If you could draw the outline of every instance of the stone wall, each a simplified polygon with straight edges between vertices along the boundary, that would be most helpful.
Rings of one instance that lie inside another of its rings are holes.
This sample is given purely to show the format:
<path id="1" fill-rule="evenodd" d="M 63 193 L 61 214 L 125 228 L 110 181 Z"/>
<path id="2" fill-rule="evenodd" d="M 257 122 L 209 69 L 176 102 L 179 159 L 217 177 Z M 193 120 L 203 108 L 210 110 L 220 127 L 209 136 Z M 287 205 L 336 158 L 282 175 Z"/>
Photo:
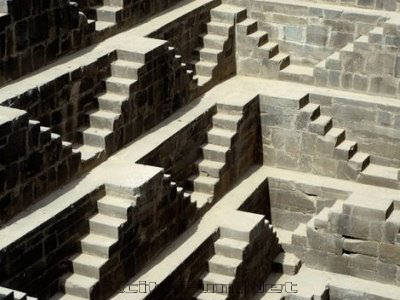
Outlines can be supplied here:
<path id="1" fill-rule="evenodd" d="M 111 51 L 110 53 L 100 56 L 96 60 L 91 59 L 89 63 L 76 67 L 72 70 L 38 85 L 40 86 L 18 91 L 14 96 L 12 92 L 2 94 L 1 105 L 27 111 L 30 117 L 38 120 L 45 126 L 51 128 L 51 131 L 60 134 L 65 141 L 76 142 L 78 133 L 77 130 L 81 127 L 87 125 L 88 121 L 87 114 L 98 106 L 96 96 L 105 91 L 104 79 L 111 75 L 111 71 L 110 67 L 112 62 L 117 59 L 116 51 Z"/>
<path id="2" fill-rule="evenodd" d="M 381 24 L 388 19 L 374 12 L 347 10 L 342 7 L 316 4 L 311 2 L 301 1 L 296 2 L 283 0 L 274 1 L 258 0 L 254 1 L 244 0 L 226 0 L 225 2 L 247 7 L 250 17 L 258 21 L 259 29 L 268 32 L 271 41 L 279 41 L 280 51 L 289 53 L 291 56 L 291 61 L 314 64 L 320 61 L 333 52 L 343 47 L 348 43 L 353 41 L 362 34 L 366 34 L 376 26 Z"/>
<path id="3" fill-rule="evenodd" d="M 168 40 L 170 44 L 176 48 L 178 53 L 182 56 L 184 62 L 189 63 L 192 61 L 195 49 L 201 46 L 200 35 L 206 32 L 206 23 L 210 21 L 210 10 L 221 2 L 216 0 L 205 4 L 185 15 L 177 19 L 156 31 L 150 34 L 149 37 L 159 39 Z"/>
<path id="4" fill-rule="evenodd" d="M 400 167 L 400 150 L 398 146 L 400 141 L 400 106 L 383 102 L 383 103 L 367 101 L 359 101 L 351 98 L 328 96 L 312 93 L 310 96 L 310 102 L 320 105 L 322 113 L 333 117 L 334 126 L 345 128 L 348 138 L 358 141 L 358 146 L 361 151 L 372 154 L 372 162 L 388 166 L 396 167 Z"/>
<path id="5" fill-rule="evenodd" d="M 352 0 L 310 0 L 317 3 L 336 4 L 334 5 L 349 6 L 369 9 L 388 11 L 396 11 L 400 10 L 400 2 L 397 0 L 370 0 L 366 1 Z"/>
<path id="6" fill-rule="evenodd" d="M 33 296 L 46 299 L 58 290 L 58 278 L 71 268 L 67 259 L 79 250 L 79 246 L 78 242 L 89 230 L 87 219 L 97 211 L 97 207 L 96 202 L 105 194 L 105 190 L 103 186 L 76 201 L 74 205 L 52 217 L 26 235 L 18 239 L 14 242 L 1 249 L 0 260 L 0 284 L 6 287 L 23 291 Z"/>
<path id="7" fill-rule="evenodd" d="M 0 107 L 0 139 L 2 142 L 0 146 L 0 173 L 2 179 L 0 183 L 0 225 L 24 209 L 44 195 L 65 183 L 73 177 L 78 172 L 81 158 L 80 153 L 73 152 L 71 143 L 63 143 L 60 136 L 52 133 L 49 128 L 40 126 L 40 122 L 30 120 L 27 114 L 22 111 L 10 108 Z"/>
<path id="8" fill-rule="evenodd" d="M 16 79 L 37 69 L 45 65 L 59 57 L 73 50 L 76 50 L 88 44 L 94 32 L 94 24 L 88 24 L 85 16 L 78 11 L 78 7 L 66 0 L 58 1 L 31 1 L 14 0 L 10 1 L 2 1 L 0 9 L 0 84 Z"/>

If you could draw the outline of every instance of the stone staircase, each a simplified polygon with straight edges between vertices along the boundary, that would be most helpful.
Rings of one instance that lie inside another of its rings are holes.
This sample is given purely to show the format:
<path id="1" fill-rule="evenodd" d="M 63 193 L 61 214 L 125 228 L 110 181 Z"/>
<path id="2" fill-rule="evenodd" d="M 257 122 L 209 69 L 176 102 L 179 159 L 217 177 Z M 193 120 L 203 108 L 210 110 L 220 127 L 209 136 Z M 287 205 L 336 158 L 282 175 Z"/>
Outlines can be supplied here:
<path id="1" fill-rule="evenodd" d="M 34 298 L 29 296 L 25 293 L 18 291 L 10 289 L 4 287 L 0 287 L 0 299 L 5 300 L 35 300 L 38 298 Z"/>
<path id="2" fill-rule="evenodd" d="M 304 65 L 296 64 L 291 63 L 291 64 L 286 67 L 279 72 L 279 79 L 289 81 L 296 82 L 313 85 L 315 81 L 314 73 L 314 69 L 313 67 Z"/>
<path id="3" fill-rule="evenodd" d="M 238 135 L 238 128 L 243 116 L 241 111 L 237 110 L 228 110 L 222 105 L 217 105 L 217 112 L 212 118 L 213 127 L 208 131 L 207 136 L 208 143 L 202 146 L 202 150 L 203 158 L 197 162 L 198 175 L 189 178 L 188 185 L 193 191 L 191 194 L 192 201 L 197 203 L 197 207 L 201 208 L 221 196 L 224 191 L 224 182 L 229 175 L 228 170 L 232 164 L 232 149 Z"/>
<path id="4" fill-rule="evenodd" d="M 258 21 L 248 18 L 237 24 L 237 35 L 238 49 L 237 49 L 239 57 L 244 57 L 244 60 L 253 60 L 257 61 L 262 59 L 262 66 L 254 66 L 253 64 L 249 64 L 248 68 L 260 68 L 259 73 L 264 77 L 276 78 L 281 70 L 290 65 L 290 57 L 288 54 L 280 52 L 278 43 L 269 41 L 269 37 L 267 32 L 258 29 Z M 245 69 L 244 73 L 248 73 Z"/>
<path id="5" fill-rule="evenodd" d="M 122 196 L 108 193 L 98 201 L 98 213 L 89 219 L 90 230 L 88 235 L 80 241 L 82 252 L 70 259 L 72 266 L 72 273 L 66 274 L 61 280 L 61 288 L 65 294 L 60 293 L 54 296 L 53 299 L 101 299 L 100 290 L 104 278 L 112 276 L 116 265 L 120 259 L 121 240 L 120 239 L 126 229 L 128 223 L 132 217 L 134 208 L 136 204 L 137 199 L 133 198 L 129 199 Z"/>
<path id="6" fill-rule="evenodd" d="M 195 73 L 194 79 L 197 80 L 200 87 L 207 86 L 213 80 L 219 80 L 233 73 L 232 65 L 233 66 L 234 33 L 235 23 L 243 20 L 246 16 L 246 10 L 242 8 L 230 5 L 223 4 L 211 10 L 211 21 L 207 25 L 207 33 L 201 36 L 202 46 L 203 47 L 195 49 L 195 55 L 199 61 L 193 62 Z M 232 66 L 229 65 L 229 59 L 231 59 Z"/>
<path id="7" fill-rule="evenodd" d="M 242 266 L 245 262 L 249 245 L 253 244 L 260 235 L 268 226 L 265 225 L 264 220 L 259 221 L 252 220 L 250 227 L 246 228 L 241 228 L 237 225 L 230 226 L 226 225 L 220 227 L 220 238 L 214 243 L 215 253 L 208 262 L 209 268 L 209 272 L 204 275 L 201 280 L 202 290 L 198 291 L 193 299 L 202 300 L 213 300 L 234 299 L 238 298 L 236 294 L 232 295 L 234 289 L 239 288 L 241 284 Z"/>
<path id="8" fill-rule="evenodd" d="M 334 158 L 341 161 L 347 162 L 347 166 L 343 172 L 343 177 L 363 183 L 387 187 L 396 189 L 400 187 L 400 170 L 396 168 L 371 163 L 371 156 L 367 153 L 359 151 L 357 142 L 347 139 L 345 129 L 334 127 L 332 118 L 326 115 L 321 114 L 319 105 L 311 103 L 301 105 L 300 113 L 303 114 L 305 119 L 308 119 L 307 130 L 319 136 L 320 143 L 324 143 L 324 149 L 325 153 L 331 153 Z"/>
<path id="9" fill-rule="evenodd" d="M 95 19 L 95 27 L 96 31 L 102 31 L 112 27 L 121 22 L 123 17 L 123 9 L 125 0 L 104 0 L 103 5 L 92 7 L 88 13 L 89 19 Z"/>
<path id="10" fill-rule="evenodd" d="M 301 262 L 300 260 L 295 254 L 291 253 L 281 252 L 275 259 L 273 263 L 273 268 L 274 272 L 286 274 L 293 275 L 297 274 L 301 266 Z"/>
<path id="11" fill-rule="evenodd" d="M 123 121 L 122 114 L 123 107 L 128 105 L 129 98 L 137 83 L 138 78 L 145 63 L 139 59 L 138 60 L 132 52 L 132 55 L 121 55 L 111 66 L 111 76 L 105 79 L 106 92 L 98 97 L 98 109 L 88 113 L 89 121 L 89 127 L 80 129 L 81 135 L 81 145 L 76 146 L 76 149 L 82 153 L 82 158 L 83 168 L 86 169 L 95 162 L 104 158 L 115 151 L 117 145 L 115 142 L 116 137 L 115 134 L 116 129 L 120 126 Z"/>

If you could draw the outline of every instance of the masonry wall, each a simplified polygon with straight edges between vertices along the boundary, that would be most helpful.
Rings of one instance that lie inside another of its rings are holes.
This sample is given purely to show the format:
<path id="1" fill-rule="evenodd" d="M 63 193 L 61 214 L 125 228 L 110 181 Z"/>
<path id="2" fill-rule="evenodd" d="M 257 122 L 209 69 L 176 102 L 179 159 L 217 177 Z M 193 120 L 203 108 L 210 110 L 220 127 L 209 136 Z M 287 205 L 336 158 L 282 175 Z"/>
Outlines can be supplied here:
<path id="1" fill-rule="evenodd" d="M 226 0 L 225 2 L 236 4 L 247 7 L 249 16 L 258 21 L 259 29 L 269 33 L 270 40 L 275 41 L 279 41 L 280 52 L 285 52 L 291 54 L 291 62 L 298 61 L 304 63 L 315 64 L 333 52 L 343 47 L 348 43 L 352 41 L 362 34 L 365 34 L 379 24 L 381 24 L 387 19 L 374 12 L 363 12 L 351 10 L 347 11 L 341 6 L 326 6 L 304 1 L 298 3 L 283 1 L 272 1 L 258 0 L 254 1 L 244 0 Z"/>
<path id="2" fill-rule="evenodd" d="M 398 0 L 372 0 L 368 1 L 350 0 L 311 0 L 314 2 L 319 3 L 334 4 L 344 6 L 348 6 L 361 8 L 378 10 L 389 11 L 397 11 L 400 9 L 399 2 Z"/>
<path id="3" fill-rule="evenodd" d="M 76 68 L 41 85 L 21 92 L 17 95 L 11 97 L 7 99 L 2 99 L 1 105 L 15 108 L 27 111 L 30 117 L 40 121 L 45 126 L 50 127 L 52 132 L 60 134 L 64 140 L 72 142 L 76 141 L 78 137 L 77 129 L 88 124 L 87 113 L 98 107 L 96 96 L 105 91 L 105 86 L 104 79 L 111 75 L 110 64 L 117 59 L 116 51 L 111 51 L 110 53 L 100 56 L 95 60 Z"/>
<path id="4" fill-rule="evenodd" d="M 96 213 L 97 209 L 96 203 L 105 193 L 104 187 L 99 187 L 98 189 L 76 201 L 75 205 L 70 207 L 49 219 L 40 226 L 1 250 L 0 259 L 0 284 L 6 287 L 19 290 L 26 292 L 30 295 L 46 299 L 58 290 L 58 278 L 70 269 L 68 258 L 79 250 L 79 246 L 78 242 L 89 230 L 88 218 Z"/>
<path id="5" fill-rule="evenodd" d="M 0 84 L 16 79 L 37 69 L 45 65 L 59 57 L 67 53 L 80 48 L 88 44 L 94 32 L 94 24 L 88 24 L 84 15 L 79 12 L 78 7 L 66 0 L 56 1 L 31 1 L 13 0 L 11 1 L 2 1 L 0 8 L 0 13 L 5 13 L 0 18 Z"/>
<path id="6" fill-rule="evenodd" d="M 400 107 L 396 105 L 387 103 L 377 103 L 366 101 L 357 101 L 350 98 L 325 96 L 320 94 L 310 94 L 310 101 L 320 105 L 322 113 L 333 117 L 334 127 L 346 128 L 346 134 L 349 138 L 358 142 L 358 148 L 362 151 L 373 155 L 371 162 L 392 167 L 400 167 L 400 150 L 398 146 L 400 141 Z"/>
<path id="7" fill-rule="evenodd" d="M 0 182 L 0 225 L 8 220 L 47 193 L 62 185 L 75 176 L 79 169 L 81 155 L 72 151 L 71 143 L 63 143 L 59 135 L 52 134 L 49 128 L 42 127 L 40 122 L 29 120 L 28 115 L 24 112 L 16 109 L 0 107 L 0 138 L 2 142 L 0 146 L 0 172 L 2 180 Z"/>

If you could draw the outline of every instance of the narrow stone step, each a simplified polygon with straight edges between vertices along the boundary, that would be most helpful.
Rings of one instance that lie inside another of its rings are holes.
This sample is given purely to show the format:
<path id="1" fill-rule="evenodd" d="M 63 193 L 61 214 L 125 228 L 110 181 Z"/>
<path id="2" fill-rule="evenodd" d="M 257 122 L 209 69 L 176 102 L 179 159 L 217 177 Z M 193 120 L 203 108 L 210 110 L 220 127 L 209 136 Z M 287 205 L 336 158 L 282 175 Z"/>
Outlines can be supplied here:
<path id="1" fill-rule="evenodd" d="M 120 232 L 121 228 L 126 221 L 125 219 L 113 217 L 101 214 L 97 214 L 89 220 L 90 230 L 91 233 L 99 235 L 103 235 L 109 237 L 118 239 L 119 237 Z"/>
<path id="2" fill-rule="evenodd" d="M 213 195 L 204 193 L 196 192 L 191 192 L 190 194 L 191 198 L 191 202 L 196 203 L 197 208 L 199 209 L 203 207 L 208 203 L 211 203 L 213 198 Z"/>
<path id="3" fill-rule="evenodd" d="M 332 127 L 332 118 L 328 116 L 322 115 L 320 117 L 312 121 L 309 125 L 309 131 L 314 133 L 320 135 L 324 136 Z"/>
<path id="4" fill-rule="evenodd" d="M 400 187 L 399 180 L 400 179 L 399 174 L 399 169 L 395 168 L 389 167 L 373 164 L 369 164 L 361 173 L 362 175 L 360 179 L 361 182 L 369 184 L 387 187 L 397 189 Z"/>
<path id="5" fill-rule="evenodd" d="M 112 142 L 112 140 L 113 132 L 107 129 L 102 129 L 90 127 L 82 131 L 84 144 L 86 145 L 107 149 L 108 147 Z"/>
<path id="6" fill-rule="evenodd" d="M 307 103 L 303 108 L 301 108 L 302 113 L 305 113 L 307 116 L 309 118 L 307 119 L 312 121 L 320 117 L 320 105 L 311 103 Z"/>
<path id="7" fill-rule="evenodd" d="M 300 248 L 306 248 L 307 246 L 307 228 L 306 224 L 302 223 L 298 225 L 298 226 L 294 231 L 291 237 L 290 243 L 295 247 Z"/>
<path id="8" fill-rule="evenodd" d="M 211 21 L 207 23 L 207 32 L 210 34 L 220 35 L 225 37 L 229 37 L 230 34 L 233 33 L 233 28 L 232 24 L 229 24 L 221 22 L 213 21 Z"/>
<path id="9" fill-rule="evenodd" d="M 106 88 L 108 92 L 115 93 L 120 95 L 124 95 L 129 96 L 131 91 L 132 91 L 137 81 L 132 79 L 123 78 L 119 77 L 118 77 L 113 76 L 109 77 L 105 80 L 106 84 Z"/>
<path id="10" fill-rule="evenodd" d="M 102 214 L 123 219 L 127 219 L 129 211 L 135 204 L 132 200 L 127 199 L 114 196 L 106 195 L 97 202 L 99 212 Z"/>
<path id="11" fill-rule="evenodd" d="M 248 35 L 248 40 L 249 44 L 253 47 L 258 47 L 263 45 L 267 43 L 269 38 L 268 33 L 264 31 L 259 30 L 255 32 Z"/>
<path id="12" fill-rule="evenodd" d="M 340 144 L 345 140 L 346 136 L 345 130 L 341 128 L 338 128 L 334 127 L 330 129 L 325 136 L 325 139 L 329 142 L 330 142 L 335 146 L 339 145 Z"/>
<path id="13" fill-rule="evenodd" d="M 76 274 L 89 277 L 91 278 L 100 279 L 101 273 L 101 268 L 105 265 L 108 260 L 105 258 L 88 254 L 82 253 L 72 259 L 73 268 L 74 274 Z"/>
<path id="14" fill-rule="evenodd" d="M 220 22 L 232 24 L 240 22 L 247 18 L 247 12 L 244 8 L 237 6 L 227 4 L 223 4 L 216 7 L 211 10 L 211 20 L 214 21 L 218 21 Z"/>
<path id="15" fill-rule="evenodd" d="M 291 250 L 292 246 L 292 240 L 293 232 L 291 231 L 280 228 L 274 227 L 274 229 L 276 232 L 279 243 L 284 251 L 288 252 Z"/>
<path id="16" fill-rule="evenodd" d="M 335 148 L 334 152 L 334 156 L 339 159 L 346 160 L 347 160 L 351 159 L 356 152 L 357 152 L 358 146 L 356 142 L 348 140 L 345 140 L 337 146 Z"/>
<path id="17" fill-rule="evenodd" d="M 58 293 L 56 294 L 49 299 L 52 300 L 87 300 L 84 298 L 70 295 L 66 295 L 62 293 Z"/>
<path id="18" fill-rule="evenodd" d="M 284 53 L 279 53 L 277 54 L 271 58 L 270 58 L 269 62 L 277 69 L 275 70 L 279 70 L 279 71 L 285 68 L 289 65 L 290 65 L 290 57 L 288 54 Z"/>
<path id="19" fill-rule="evenodd" d="M 98 281 L 97 279 L 84 276 L 76 274 L 73 274 L 66 277 L 64 285 L 65 289 L 65 293 L 74 296 L 83 297 L 81 298 L 91 299 L 92 296 Z"/>
<path id="20" fill-rule="evenodd" d="M 219 112 L 213 116 L 212 122 L 214 127 L 230 130 L 234 131 L 236 132 L 239 123 L 242 117 L 241 115 L 237 115 L 229 114 Z"/>
<path id="21" fill-rule="evenodd" d="M 98 32 L 104 31 L 111 28 L 112 27 L 116 25 L 114 24 L 116 23 L 112 22 L 96 21 L 95 24 L 95 30 Z"/>
<path id="22" fill-rule="evenodd" d="M 207 135 L 208 141 L 208 143 L 222 146 L 229 147 L 232 145 L 234 136 L 236 135 L 236 132 L 234 131 L 218 128 L 212 128 L 212 129 L 208 131 Z"/>
<path id="23" fill-rule="evenodd" d="M 218 64 L 214 62 L 202 61 L 200 61 L 195 64 L 196 73 L 197 74 L 201 76 L 211 77 L 214 75 L 214 71 L 217 65 Z"/>
<path id="24" fill-rule="evenodd" d="M 103 160 L 105 156 L 105 152 L 103 148 L 86 145 L 81 145 L 76 148 L 73 150 L 80 152 L 81 154 L 81 161 L 84 166 L 84 167 L 89 166 L 99 161 Z"/>
<path id="25" fill-rule="evenodd" d="M 214 63 L 216 64 L 219 62 L 220 56 L 224 53 L 220 50 L 213 49 L 207 48 L 203 48 L 199 50 L 199 54 L 200 60 L 201 60 Z"/>
<path id="26" fill-rule="evenodd" d="M 110 6 L 101 6 L 96 8 L 96 15 L 97 21 L 100 21 L 114 23 L 120 23 L 122 20 L 122 10 L 120 7 Z"/>
<path id="27" fill-rule="evenodd" d="M 113 130 L 118 126 L 117 122 L 121 115 L 117 113 L 110 111 L 100 110 L 98 110 L 94 112 L 89 114 L 90 124 L 91 127 L 95 128 Z"/>
<path id="28" fill-rule="evenodd" d="M 313 72 L 314 68 L 313 67 L 305 66 L 290 64 L 290 65 L 283 69 L 279 74 L 279 78 L 285 80 L 302 83 L 307 84 L 313 84 L 314 82 L 314 76 Z"/>
<path id="29" fill-rule="evenodd" d="M 200 192 L 208 194 L 214 194 L 216 186 L 219 181 L 219 179 L 217 178 L 204 176 L 200 175 L 194 179 L 194 191 Z"/>
<path id="30" fill-rule="evenodd" d="M 301 262 L 297 257 L 297 256 L 291 253 L 288 253 L 282 252 L 274 259 L 273 264 L 273 268 L 275 272 L 293 275 L 297 274 L 301 266 Z"/>
<path id="31" fill-rule="evenodd" d="M 370 161 L 370 155 L 366 153 L 360 152 L 356 152 L 351 158 L 349 161 L 349 164 L 353 169 L 361 172 L 362 171 L 369 165 Z"/>
<path id="32" fill-rule="evenodd" d="M 113 248 L 116 244 L 117 243 L 117 239 L 91 233 L 81 240 L 82 251 L 85 253 L 90 254 L 97 255 L 104 258 L 109 258 L 110 256 L 113 252 Z"/>
<path id="33" fill-rule="evenodd" d="M 237 30 L 239 34 L 248 35 L 253 33 L 257 31 L 258 29 L 258 24 L 256 20 L 249 18 L 248 18 L 237 24 Z"/>
<path id="34" fill-rule="evenodd" d="M 248 245 L 248 242 L 243 241 L 229 238 L 220 238 L 214 243 L 215 249 L 216 254 L 235 259 L 242 260 L 245 249 Z"/>
<path id="35" fill-rule="evenodd" d="M 197 75 L 193 77 L 197 82 L 197 85 L 201 87 L 206 85 L 212 78 L 212 77 L 207 76 L 203 76 Z"/>
<path id="36" fill-rule="evenodd" d="M 214 273 L 229 276 L 235 277 L 237 269 L 240 265 L 242 262 L 241 260 L 224 256 L 216 254 L 209 261 L 209 269 L 211 273 Z"/>
<path id="37" fill-rule="evenodd" d="M 204 145 L 206 146 L 202 146 L 203 156 L 206 159 L 225 163 L 227 158 L 228 151 L 230 151 L 231 150 L 227 147 L 217 145 L 209 144 Z"/>
<path id="38" fill-rule="evenodd" d="M 232 284 L 234 280 L 234 278 L 235 277 L 218 274 L 213 273 L 209 273 L 201 280 L 203 281 L 203 285 L 204 291 L 207 291 L 213 293 L 226 294 L 229 292 L 229 288 Z"/>
<path id="39" fill-rule="evenodd" d="M 198 164 L 198 169 L 200 174 L 204 176 L 208 176 L 216 178 L 220 178 L 220 176 L 223 170 L 226 165 L 225 163 L 213 161 L 212 160 L 202 159 Z"/>
<path id="40" fill-rule="evenodd" d="M 111 6 L 119 7 L 122 8 L 126 5 L 130 3 L 130 1 L 128 0 L 104 0 L 104 5 Z"/>
<path id="41" fill-rule="evenodd" d="M 207 34 L 202 36 L 204 47 L 205 48 L 207 48 L 219 50 L 224 50 L 224 46 L 226 41 L 226 38 L 222 36 L 213 34 Z"/>
<path id="42" fill-rule="evenodd" d="M 125 78 L 137 80 L 139 77 L 141 70 L 141 68 L 145 65 L 141 63 L 118 59 L 119 60 L 117 60 L 111 64 L 111 68 L 112 76 Z"/>
<path id="43" fill-rule="evenodd" d="M 127 102 L 129 97 L 109 92 L 106 92 L 106 93 L 98 97 L 99 107 L 100 109 L 114 112 L 115 113 L 121 113 L 123 104 Z"/>
<path id="44" fill-rule="evenodd" d="M 258 56 L 267 58 L 272 59 L 270 58 L 276 57 L 276 59 L 281 59 L 279 58 L 285 59 L 286 56 L 279 57 L 278 55 L 279 53 L 279 47 L 278 43 L 274 42 L 267 42 L 267 43 L 259 47 L 255 50 Z M 274 61 L 272 62 L 276 64 L 278 62 L 276 62 Z"/>
<path id="45" fill-rule="evenodd" d="M 227 294 L 222 294 L 206 292 L 207 291 L 200 291 L 195 294 L 194 298 L 198 300 L 226 300 L 228 296 Z"/>

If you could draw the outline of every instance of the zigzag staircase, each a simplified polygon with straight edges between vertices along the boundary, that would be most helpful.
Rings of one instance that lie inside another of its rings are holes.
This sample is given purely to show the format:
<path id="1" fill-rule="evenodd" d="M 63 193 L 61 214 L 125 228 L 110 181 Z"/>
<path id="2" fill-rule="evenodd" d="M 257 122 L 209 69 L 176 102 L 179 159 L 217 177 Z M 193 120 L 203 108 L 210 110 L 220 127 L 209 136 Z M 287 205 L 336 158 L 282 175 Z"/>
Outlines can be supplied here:
<path id="1" fill-rule="evenodd" d="M 233 55 L 234 43 L 234 29 L 235 23 L 246 17 L 246 11 L 245 9 L 230 5 L 223 4 L 211 10 L 211 21 L 207 25 L 207 33 L 200 36 L 201 38 L 202 47 L 196 49 L 194 54 L 198 60 L 193 62 L 195 73 L 194 79 L 197 80 L 200 87 L 207 86 L 213 79 L 217 80 L 224 76 L 224 60 Z"/>
<path id="2" fill-rule="evenodd" d="M 217 104 L 217 112 L 212 118 L 213 127 L 208 131 L 207 136 L 208 143 L 202 146 L 202 150 L 203 158 L 197 162 L 198 175 L 189 178 L 188 183 L 189 187 L 193 190 L 191 197 L 192 201 L 197 203 L 197 207 L 201 208 L 208 203 L 219 197 L 223 191 L 221 189 L 226 176 L 228 176 L 227 171 L 231 165 L 232 151 L 232 147 L 237 136 L 238 128 L 243 116 L 242 111 L 236 110 L 228 110 L 222 105 Z"/>
<path id="3" fill-rule="evenodd" d="M 300 113 L 304 114 L 305 118 L 309 120 L 307 127 L 309 131 L 319 136 L 321 143 L 328 143 L 332 149 L 332 154 L 334 158 L 347 162 L 347 173 L 350 179 L 358 181 L 362 183 L 372 183 L 376 185 L 392 188 L 400 188 L 400 170 L 396 168 L 370 163 L 371 156 L 367 153 L 359 151 L 357 142 L 347 139 L 345 129 L 334 127 L 333 122 L 331 117 L 321 114 L 319 105 L 307 102 L 300 103 Z"/>

